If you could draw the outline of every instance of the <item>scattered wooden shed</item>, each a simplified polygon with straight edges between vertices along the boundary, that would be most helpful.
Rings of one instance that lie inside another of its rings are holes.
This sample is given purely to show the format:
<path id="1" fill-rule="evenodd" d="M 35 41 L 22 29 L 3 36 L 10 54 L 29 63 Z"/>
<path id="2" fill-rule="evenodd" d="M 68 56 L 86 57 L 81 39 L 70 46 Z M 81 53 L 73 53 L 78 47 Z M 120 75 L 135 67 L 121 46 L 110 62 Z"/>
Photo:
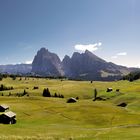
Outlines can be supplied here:
<path id="1" fill-rule="evenodd" d="M 100 101 L 105 101 L 106 99 L 102 97 L 95 97 L 97 98 L 93 99 L 93 101 L 97 101 L 95 100 Z"/>
<path id="2" fill-rule="evenodd" d="M 114 90 L 111 88 L 107 88 L 107 91 L 105 92 L 110 92 Z"/>
<path id="3" fill-rule="evenodd" d="M 124 107 L 128 106 L 126 105 L 128 104 L 124 102 L 119 104 L 116 106 Z"/>
<path id="4" fill-rule="evenodd" d="M 16 122 L 16 114 L 14 112 L 10 111 L 9 111 L 1 115 L 0 116 L 0 122 L 6 124 L 15 124 Z"/>
<path id="5" fill-rule="evenodd" d="M 0 112 L 3 112 L 9 109 L 9 106 L 4 104 L 3 104 L 1 105 L 0 106 Z"/>
<path id="6" fill-rule="evenodd" d="M 74 98 L 72 97 L 68 99 L 67 102 L 68 103 L 74 103 L 78 101 Z"/>
<path id="7" fill-rule="evenodd" d="M 116 92 L 119 92 L 120 90 L 121 89 L 116 89 Z"/>
<path id="8" fill-rule="evenodd" d="M 34 89 L 39 89 L 39 87 L 38 86 L 34 86 L 33 89 L 36 90 Z"/>

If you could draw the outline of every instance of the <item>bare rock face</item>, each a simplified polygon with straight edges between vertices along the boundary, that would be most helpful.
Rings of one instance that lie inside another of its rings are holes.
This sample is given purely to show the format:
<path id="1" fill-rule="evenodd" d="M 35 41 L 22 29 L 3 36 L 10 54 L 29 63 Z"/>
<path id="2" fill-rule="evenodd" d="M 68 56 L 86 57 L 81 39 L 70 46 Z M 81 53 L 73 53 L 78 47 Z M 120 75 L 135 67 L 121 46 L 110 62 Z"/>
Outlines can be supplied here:
<path id="1" fill-rule="evenodd" d="M 106 62 L 106 61 L 100 58 L 91 52 L 87 50 L 83 53 L 74 52 L 72 56 L 73 57 L 70 57 L 66 55 L 63 60 L 62 62 L 56 54 L 48 51 L 46 48 L 41 48 L 37 53 L 35 57 L 34 58 L 32 65 L 31 64 L 27 64 L 7 65 L 0 65 L 0 73 L 20 74 L 29 74 L 29 73 L 42 76 L 54 76 L 56 77 L 61 76 L 65 76 L 69 78 L 69 79 L 80 80 L 88 80 L 93 81 L 91 80 L 111 81 L 116 80 L 122 78 L 122 76 L 126 75 L 131 72 L 133 71 L 137 71 L 140 69 L 133 68 L 129 68 L 122 66 L 120 66 L 110 62 Z"/>
<path id="2" fill-rule="evenodd" d="M 123 72 L 129 73 L 130 72 L 128 68 L 121 66 L 116 65 L 112 63 L 106 62 L 106 61 L 102 59 L 90 52 L 91 51 L 86 50 L 85 52 L 80 54 L 81 53 L 76 52 L 73 54 L 71 58 L 69 56 L 65 56 L 62 62 L 63 68 L 65 75 L 66 76 L 70 78 L 76 79 L 89 80 L 114 80 L 115 78 L 118 79 L 124 74 Z"/>
<path id="3" fill-rule="evenodd" d="M 64 73 L 66 76 L 71 76 L 71 60 L 69 56 L 67 55 L 66 54 L 62 62 L 62 65 Z"/>
<path id="4" fill-rule="evenodd" d="M 41 48 L 37 53 L 37 54 L 34 58 L 32 65 L 32 72 L 36 73 L 37 74 L 48 76 L 62 76 L 63 74 L 63 72 L 61 66 L 61 62 L 58 56 L 54 53 L 49 52 L 47 49 L 43 48 Z"/>
<path id="5" fill-rule="evenodd" d="M 76 52 L 73 54 L 71 58 L 66 57 L 64 58 L 62 63 L 63 65 L 64 71 L 66 76 L 74 78 L 74 77 L 86 79 L 96 79 L 101 76 L 100 75 L 99 70 L 104 66 L 106 62 L 90 52 L 86 50 L 85 53 L 79 54 L 81 53 Z"/>
<path id="6" fill-rule="evenodd" d="M 54 53 L 49 52 L 47 49 L 43 48 L 41 48 L 37 53 L 37 54 L 34 59 L 32 65 L 32 71 L 33 73 L 45 76 L 65 76 L 72 79 L 87 80 L 105 80 L 109 81 L 117 79 L 120 79 L 122 75 L 127 74 L 131 71 L 129 68 L 121 66 L 119 66 L 113 63 L 107 62 L 104 60 L 95 55 L 91 52 L 87 50 L 83 53 L 74 52 L 71 58 L 70 57 L 66 55 L 63 60 L 62 63 L 58 56 Z"/>

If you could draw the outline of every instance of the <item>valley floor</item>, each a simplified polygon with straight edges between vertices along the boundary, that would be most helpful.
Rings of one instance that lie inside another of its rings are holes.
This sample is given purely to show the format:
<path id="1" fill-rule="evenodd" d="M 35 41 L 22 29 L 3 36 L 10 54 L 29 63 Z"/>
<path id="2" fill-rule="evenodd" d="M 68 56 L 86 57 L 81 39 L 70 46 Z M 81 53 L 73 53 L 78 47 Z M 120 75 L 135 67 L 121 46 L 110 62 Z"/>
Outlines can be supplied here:
<path id="1" fill-rule="evenodd" d="M 11 78 L 7 78 L 0 81 L 0 84 L 4 84 L 5 86 L 9 87 L 13 86 L 14 90 L 0 91 L 0 104 L 5 104 L 9 106 L 11 110 L 17 114 L 17 123 L 12 125 L 0 124 L 1 131 L 0 136 L 0 140 L 23 140 L 21 139 L 30 140 L 94 140 L 139 140 L 140 136 L 140 81 L 130 82 L 126 81 L 110 82 L 95 82 L 91 83 L 88 81 L 73 81 L 63 80 L 65 81 L 57 80 L 41 79 L 31 78 L 27 79 L 23 78 L 20 81 L 20 78 L 16 78 L 16 80 L 12 80 Z M 65 98 L 42 97 L 42 93 L 44 88 L 49 88 L 52 95 L 56 92 L 56 93 L 63 94 Z M 95 87 L 98 92 L 97 96 L 107 99 L 104 101 L 93 101 L 94 91 Z M 67 99 L 72 96 L 73 97 L 79 97 L 79 100 L 75 103 L 66 103 Z M 16 94 L 21 93 L 25 90 L 29 93 L 29 96 L 17 97 Z M 127 107 L 118 107 L 117 105 L 123 102 L 127 103 Z M 113 88 L 113 91 L 108 93 L 106 90 L 109 87 Z M 120 93 L 116 92 L 116 89 L 120 89 Z M 38 86 L 38 89 L 34 89 L 33 90 L 34 86 Z"/>

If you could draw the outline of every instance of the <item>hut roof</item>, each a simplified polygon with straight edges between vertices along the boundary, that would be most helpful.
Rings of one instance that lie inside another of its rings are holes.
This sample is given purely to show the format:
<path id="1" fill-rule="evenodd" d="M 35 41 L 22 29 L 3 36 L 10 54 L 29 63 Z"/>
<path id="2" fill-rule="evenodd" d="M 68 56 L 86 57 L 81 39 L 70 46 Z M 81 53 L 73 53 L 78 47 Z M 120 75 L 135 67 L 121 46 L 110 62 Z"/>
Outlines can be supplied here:
<path id="1" fill-rule="evenodd" d="M 68 99 L 67 102 L 68 103 L 73 103 L 78 101 L 74 98 L 72 97 Z"/>
<path id="2" fill-rule="evenodd" d="M 9 112 L 4 113 L 4 115 L 10 118 L 15 117 L 17 115 L 13 112 L 11 111 L 7 111 Z"/>
<path id="3" fill-rule="evenodd" d="M 114 89 L 110 87 L 108 88 L 106 89 Z"/>
<path id="4" fill-rule="evenodd" d="M 9 109 L 9 106 L 4 104 L 0 105 L 0 107 L 4 108 L 5 109 Z"/>

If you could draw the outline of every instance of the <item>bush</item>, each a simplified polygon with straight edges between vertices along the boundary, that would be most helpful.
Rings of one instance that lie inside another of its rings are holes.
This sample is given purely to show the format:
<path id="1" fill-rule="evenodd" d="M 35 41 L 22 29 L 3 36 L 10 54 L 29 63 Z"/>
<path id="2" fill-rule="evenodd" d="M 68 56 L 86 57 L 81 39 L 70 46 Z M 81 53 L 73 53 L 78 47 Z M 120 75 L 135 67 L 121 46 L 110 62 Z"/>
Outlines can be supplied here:
<path id="1" fill-rule="evenodd" d="M 25 89 L 22 95 L 23 96 L 27 94 L 28 94 Z"/>
<path id="2" fill-rule="evenodd" d="M 3 79 L 2 75 L 1 77 L 0 75 L 0 81 L 4 80 Z"/>
<path id="3" fill-rule="evenodd" d="M 16 75 L 10 75 L 10 77 L 14 80 L 16 80 Z"/>
<path id="4" fill-rule="evenodd" d="M 11 87 L 6 87 L 5 85 L 1 84 L 0 87 L 0 91 L 9 90 L 13 90 L 15 88 Z"/>
<path id="5" fill-rule="evenodd" d="M 61 93 L 60 98 L 64 98 L 64 97 Z"/>
<path id="6" fill-rule="evenodd" d="M 77 95 L 76 100 L 79 100 L 79 97 Z"/>

